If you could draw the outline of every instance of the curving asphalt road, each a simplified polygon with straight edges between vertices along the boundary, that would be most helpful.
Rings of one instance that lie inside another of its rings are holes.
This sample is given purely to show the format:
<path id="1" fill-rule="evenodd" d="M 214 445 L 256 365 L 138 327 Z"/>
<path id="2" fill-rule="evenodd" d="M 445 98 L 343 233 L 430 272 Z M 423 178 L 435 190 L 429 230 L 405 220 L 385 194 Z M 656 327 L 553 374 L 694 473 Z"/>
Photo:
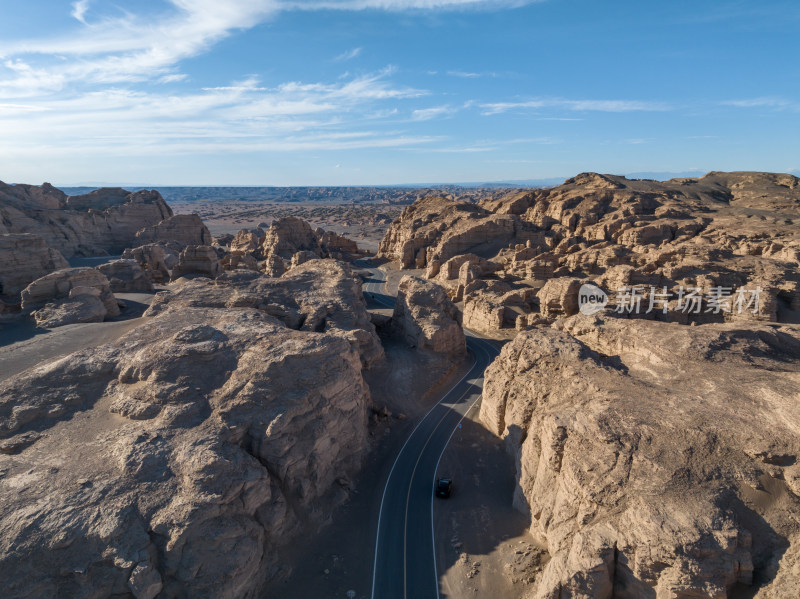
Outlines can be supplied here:
<path id="1" fill-rule="evenodd" d="M 371 598 L 376 599 L 426 599 L 439 597 L 439 575 L 436 564 L 433 525 L 433 487 L 440 459 L 452 435 L 468 411 L 480 401 L 483 384 L 483 371 L 500 352 L 494 345 L 467 330 L 467 346 L 474 362 L 468 373 L 445 394 L 417 425 L 401 449 L 391 469 L 383 491 L 377 529 Z M 377 302 L 388 307 L 394 307 L 394 297 L 385 293 L 385 273 L 377 268 L 368 268 L 362 264 L 362 268 L 371 272 L 370 280 L 365 281 L 364 292 Z M 458 483 L 456 479 L 453 492 L 458 494 Z"/>

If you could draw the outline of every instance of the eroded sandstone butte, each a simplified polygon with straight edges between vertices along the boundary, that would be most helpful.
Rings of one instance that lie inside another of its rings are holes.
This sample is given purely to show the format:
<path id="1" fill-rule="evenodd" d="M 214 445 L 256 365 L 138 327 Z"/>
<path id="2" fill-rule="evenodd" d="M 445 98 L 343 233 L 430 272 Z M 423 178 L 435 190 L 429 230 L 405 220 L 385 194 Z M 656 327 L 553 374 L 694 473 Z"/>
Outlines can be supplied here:
<path id="1" fill-rule="evenodd" d="M 142 324 L 116 342 L 77 353 L 25 372 L 0 385 L 0 584 L 4 598 L 134 596 L 139 599 L 156 597 L 254 597 L 265 578 L 276 574 L 278 549 L 307 527 L 323 521 L 346 494 L 339 483 L 359 468 L 367 447 L 368 389 L 361 370 L 383 354 L 365 308 L 360 283 L 347 267 L 332 260 L 314 260 L 300 266 L 279 280 L 244 271 L 182 282 L 157 295 Z"/>
<path id="2" fill-rule="evenodd" d="M 134 242 L 137 232 L 146 227 L 157 224 L 172 216 L 172 211 L 157 191 L 141 191 L 134 193 L 114 188 L 104 188 L 82 196 L 70 197 L 47 183 L 40 187 L 29 185 L 10 185 L 0 182 L 0 234 L 11 233 L 34 233 L 43 239 L 48 247 L 60 251 L 65 257 L 119 254 L 126 248 L 143 244 Z"/>

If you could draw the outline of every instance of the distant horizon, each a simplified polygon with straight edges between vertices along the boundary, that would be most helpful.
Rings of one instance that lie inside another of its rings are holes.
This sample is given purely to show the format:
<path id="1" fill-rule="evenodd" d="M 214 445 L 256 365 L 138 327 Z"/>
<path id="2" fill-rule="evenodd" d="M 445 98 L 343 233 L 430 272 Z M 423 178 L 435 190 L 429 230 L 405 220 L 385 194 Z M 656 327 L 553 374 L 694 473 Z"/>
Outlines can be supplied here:
<path id="1" fill-rule="evenodd" d="M 410 188 L 460 187 L 469 188 L 492 187 L 528 187 L 546 185 L 558 185 L 580 173 L 576 172 L 571 175 L 530 179 L 484 181 L 464 181 L 385 183 L 370 184 L 356 183 L 328 184 L 296 184 L 292 185 L 270 184 L 188 184 L 172 183 L 167 184 L 147 183 L 88 182 L 64 184 L 48 182 L 50 181 L 7 183 L 12 185 L 21 184 L 39 185 L 47 182 L 59 189 L 98 188 L 135 188 L 139 189 L 154 188 L 346 188 Z M 766 171 L 747 170 L 733 171 L 725 171 L 718 169 L 675 172 L 648 172 L 614 173 L 595 171 L 580 171 L 625 177 L 629 179 L 647 179 L 662 181 L 678 178 L 700 178 L 712 172 L 760 172 L 800 176 L 800 169 L 785 171 L 770 170 Z"/>

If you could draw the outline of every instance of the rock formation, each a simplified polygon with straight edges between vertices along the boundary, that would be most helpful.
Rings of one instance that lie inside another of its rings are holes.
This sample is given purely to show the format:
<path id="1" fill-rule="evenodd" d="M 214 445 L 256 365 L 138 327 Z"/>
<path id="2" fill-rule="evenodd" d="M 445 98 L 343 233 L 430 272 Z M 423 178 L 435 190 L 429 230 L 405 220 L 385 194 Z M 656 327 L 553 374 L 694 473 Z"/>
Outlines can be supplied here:
<path id="1" fill-rule="evenodd" d="M 172 271 L 178 263 L 181 248 L 179 244 L 173 243 L 156 243 L 134 248 L 126 249 L 122 255 L 123 259 L 132 259 L 136 261 L 150 279 L 155 283 L 165 283 L 170 280 Z"/>
<path id="2" fill-rule="evenodd" d="M 711 173 L 699 179 L 679 179 L 663 182 L 627 179 L 618 176 L 583 173 L 554 188 L 517 192 L 475 204 L 428 197 L 407 208 L 392 226 L 381 244 L 380 255 L 400 261 L 403 267 L 427 267 L 426 276 L 443 284 L 456 301 L 463 300 L 471 322 L 496 323 L 503 328 L 577 313 L 577 282 L 592 281 L 609 295 L 609 309 L 630 307 L 631 300 L 646 304 L 640 312 L 621 309 L 617 315 L 627 318 L 648 318 L 688 324 L 739 320 L 792 321 L 800 310 L 800 234 L 795 224 L 800 217 L 800 180 L 790 175 L 763 173 Z M 512 290 L 540 289 L 539 300 L 526 306 L 502 306 L 498 297 L 475 296 L 468 301 L 466 287 L 478 280 L 505 282 Z M 737 293 L 757 293 L 760 299 L 751 311 L 717 310 L 722 295 L 732 304 Z M 700 308 L 690 311 L 678 299 L 693 289 Z M 651 290 L 658 290 L 666 299 L 648 310 Z"/>
<path id="3" fill-rule="evenodd" d="M 463 323 L 464 327 L 484 334 L 491 335 L 503 328 L 515 328 L 520 318 L 527 324 L 528 317 L 539 311 L 539 301 L 533 288 L 523 288 L 513 289 L 507 284 L 501 282 L 477 280 L 467 286 L 464 298 Z"/>
<path id="4" fill-rule="evenodd" d="M 537 232 L 536 228 L 515 215 L 497 214 L 469 202 L 453 202 L 440 197 L 428 197 L 420 200 L 405 209 L 400 218 L 393 223 L 380 245 L 379 256 L 394 260 L 399 260 L 404 268 L 414 267 L 422 268 L 437 262 L 442 263 L 460 254 L 468 253 L 493 255 L 510 243 L 525 243 L 529 240 L 540 242 L 544 236 Z M 433 277 L 437 272 L 429 272 Z"/>
<path id="5" fill-rule="evenodd" d="M 68 263 L 58 250 L 47 247 L 42 237 L 28 233 L 0 234 L 0 296 L 15 296 L 34 280 L 52 271 L 69 267 Z"/>
<path id="6" fill-rule="evenodd" d="M 330 231 L 325 231 L 319 228 L 314 229 L 305 221 L 296 217 L 286 217 L 274 221 L 261 240 L 260 253 L 269 263 L 269 268 L 274 272 L 278 270 L 277 263 L 277 257 L 289 263 L 298 252 L 304 252 L 299 259 L 328 258 L 351 260 L 360 256 L 357 244 L 351 240 Z M 247 238 L 243 236 L 241 242 L 252 243 L 252 238 Z"/>
<path id="7" fill-rule="evenodd" d="M 466 342 L 461 323 L 461 315 L 441 286 L 417 277 L 405 276 L 400 281 L 391 325 L 411 346 L 441 354 L 456 356 L 464 354 L 466 350 Z"/>
<path id="8" fill-rule="evenodd" d="M 266 257 L 277 256 L 290 261 L 292 257 L 298 251 L 311 251 L 321 258 L 322 250 L 319 240 L 310 225 L 305 221 L 295 216 L 275 220 L 266 232 L 262 242 L 261 252 Z"/>
<path id="9" fill-rule="evenodd" d="M 195 214 L 178 214 L 170 217 L 156 224 L 143 228 L 136 233 L 136 246 L 160 242 L 168 243 L 173 242 L 184 246 L 195 245 L 199 246 L 212 244 L 211 234 L 199 216 Z"/>
<path id="10" fill-rule="evenodd" d="M 120 314 L 118 303 L 111 290 L 110 284 L 106 276 L 96 269 L 88 267 L 62 269 L 51 273 L 34 281 L 23 290 L 21 295 L 23 311 L 31 311 L 42 307 L 46 304 L 75 298 L 70 296 L 71 290 L 82 287 L 82 295 L 88 295 L 84 288 L 95 288 L 98 292 L 98 297 L 104 306 L 108 316 L 116 316 Z"/>
<path id="11" fill-rule="evenodd" d="M 175 280 L 183 276 L 194 274 L 213 278 L 219 275 L 222 270 L 216 250 L 210 246 L 187 246 L 181 252 L 178 261 L 171 274 L 172 280 Z"/>
<path id="12" fill-rule="evenodd" d="M 240 269 L 258 271 L 259 269 L 259 265 L 257 260 L 253 255 L 239 251 L 232 251 L 224 254 L 220 261 L 220 266 L 225 270 L 233 270 Z"/>
<path id="13" fill-rule="evenodd" d="M 367 447 L 368 389 L 362 377 L 362 366 L 380 357 L 380 345 L 366 310 L 358 281 L 346 267 L 330 259 L 307 262 L 279 280 L 237 270 L 217 278 L 188 280 L 157 296 L 143 323 L 117 342 L 76 353 L 0 383 L 0 586 L 7 598 L 131 596 L 254 597 L 264 580 L 277 574 L 279 548 L 305 529 L 324 521 L 347 493 L 337 482 L 359 468 Z"/>
<path id="14" fill-rule="evenodd" d="M 73 287 L 66 298 L 56 302 L 51 302 L 32 312 L 38 328 L 53 328 L 69 324 L 97 322 L 102 322 L 108 314 L 107 308 L 102 298 L 100 289 L 93 287 Z"/>
<path id="15" fill-rule="evenodd" d="M 143 191 L 132 193 L 116 189 L 102 189 L 83 196 L 69 197 L 48 184 L 39 187 L 27 185 L 7 185 L 0 182 L 0 234 L 11 233 L 30 233 L 40 236 L 49 248 L 60 251 L 67 259 L 77 255 L 88 256 L 121 253 L 125 248 L 142 244 L 133 242 L 138 231 L 172 216 L 172 212 L 159 193 L 154 191 Z"/>
<path id="16" fill-rule="evenodd" d="M 145 273 L 136 260 L 132 259 L 113 260 L 96 268 L 108 278 L 112 292 L 117 293 L 146 292 L 144 293 L 153 292 L 153 284 L 151 280 Z"/>
<path id="17" fill-rule="evenodd" d="M 800 594 L 800 477 L 797 397 L 800 392 L 800 331 L 798 327 L 737 323 L 684 327 L 651 321 L 577 316 L 559 322 L 558 328 L 539 328 L 519 334 L 487 371 L 480 417 L 505 443 L 517 466 L 518 486 L 514 504 L 531 515 L 531 531 L 546 542 L 549 558 L 529 597 L 730 597 L 735 586 L 760 585 L 756 597 L 792 597 Z"/>
<path id="18" fill-rule="evenodd" d="M 257 259 L 263 259 L 261 252 L 261 247 L 265 234 L 263 230 L 259 229 L 250 230 L 242 229 L 237 234 L 230 242 L 230 251 L 253 255 Z"/>

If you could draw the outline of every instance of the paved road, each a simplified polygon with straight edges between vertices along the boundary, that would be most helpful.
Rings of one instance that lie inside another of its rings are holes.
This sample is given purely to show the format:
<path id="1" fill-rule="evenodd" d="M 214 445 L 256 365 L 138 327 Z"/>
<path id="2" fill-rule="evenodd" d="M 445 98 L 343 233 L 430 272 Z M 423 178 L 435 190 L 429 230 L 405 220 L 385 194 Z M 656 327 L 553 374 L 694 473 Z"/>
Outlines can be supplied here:
<path id="1" fill-rule="evenodd" d="M 439 597 L 439 577 L 435 557 L 435 545 L 433 529 L 433 487 L 440 459 L 453 433 L 468 410 L 479 402 L 482 390 L 484 370 L 498 354 L 496 346 L 467 331 L 467 344 L 473 363 L 469 372 L 444 395 L 415 428 L 400 451 L 391 470 L 383 492 L 378 524 L 373 571 L 372 599 L 423 599 Z M 385 292 L 385 273 L 378 268 L 369 268 L 372 277 L 364 283 L 364 291 L 379 303 L 389 307 L 394 306 L 394 298 Z M 454 481 L 454 493 L 458 493 L 458 481 Z"/>

